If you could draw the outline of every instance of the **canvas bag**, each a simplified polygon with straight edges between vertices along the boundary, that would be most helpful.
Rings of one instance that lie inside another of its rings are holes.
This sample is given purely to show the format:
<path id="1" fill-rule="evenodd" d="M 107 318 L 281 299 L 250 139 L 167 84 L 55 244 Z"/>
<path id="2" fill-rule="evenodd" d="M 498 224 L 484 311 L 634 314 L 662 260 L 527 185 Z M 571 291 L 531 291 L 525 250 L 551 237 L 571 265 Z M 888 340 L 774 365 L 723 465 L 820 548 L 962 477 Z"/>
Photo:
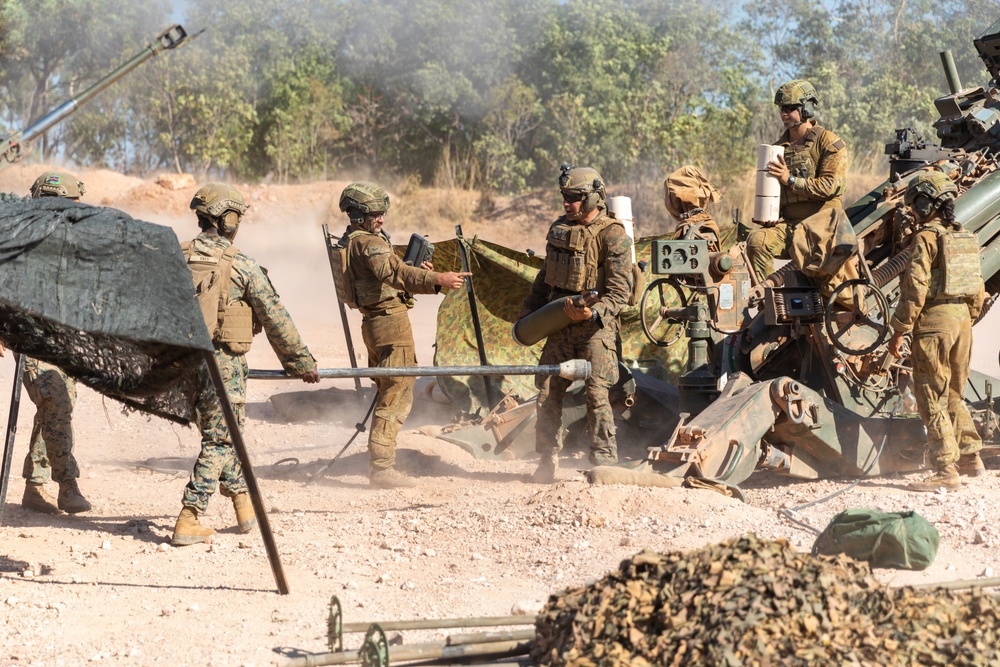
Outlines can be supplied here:
<path id="1" fill-rule="evenodd" d="M 873 567 L 918 570 L 924 570 L 933 563 L 940 541 L 939 533 L 933 525 L 914 511 L 887 513 L 871 509 L 848 509 L 836 515 L 816 540 L 813 547 L 813 554 L 829 555 L 846 554 L 858 560 L 866 561 Z"/>

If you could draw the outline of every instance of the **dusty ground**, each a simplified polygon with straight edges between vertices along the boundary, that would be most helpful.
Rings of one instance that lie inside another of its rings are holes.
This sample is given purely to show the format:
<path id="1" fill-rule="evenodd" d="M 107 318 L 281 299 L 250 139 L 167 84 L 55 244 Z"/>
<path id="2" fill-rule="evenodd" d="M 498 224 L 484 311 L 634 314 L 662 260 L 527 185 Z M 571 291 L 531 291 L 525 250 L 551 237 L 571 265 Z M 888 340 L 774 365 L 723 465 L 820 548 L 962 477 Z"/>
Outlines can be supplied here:
<path id="1" fill-rule="evenodd" d="M 813 501 L 848 485 L 848 480 L 800 483 L 758 473 L 746 485 L 748 505 L 707 491 L 588 486 L 578 471 L 589 467 L 584 459 L 565 460 L 555 486 L 530 484 L 533 461 L 477 461 L 458 447 L 418 433 L 414 428 L 439 417 L 416 408 L 400 441 L 399 466 L 421 478 L 419 488 L 377 492 L 366 487 L 364 442 L 357 442 L 323 481 L 309 487 L 301 470 L 279 479 L 268 466 L 292 456 L 304 464 L 332 456 L 346 441 L 364 410 L 350 403 L 328 422 L 288 425 L 278 419 L 267 399 L 275 393 L 306 388 L 297 382 L 251 382 L 246 438 L 259 476 L 291 594 L 278 596 L 259 533 L 238 535 L 229 501 L 216 495 L 205 522 L 219 531 L 212 546 L 169 547 L 169 539 L 187 476 L 198 450 L 197 431 L 121 411 L 119 405 L 81 387 L 74 420 L 82 488 L 96 508 L 88 514 L 49 516 L 23 511 L 19 503 L 23 483 L 19 476 L 34 407 L 24 398 L 14 456 L 15 468 L 0 531 L 0 665 L 272 665 L 325 648 L 327 604 L 334 594 L 343 601 L 345 621 L 496 615 L 537 608 L 551 591 L 601 576 L 641 549 L 685 550 L 751 531 L 767 537 L 785 537 L 805 551 L 814 535 L 782 518 L 778 511 Z M 331 200 L 343 184 L 247 188 L 255 207 L 239 238 L 239 246 L 265 264 L 313 352 L 324 367 L 348 366 L 320 233 Z M 990 459 L 988 476 L 949 496 L 909 494 L 903 476 L 868 480 L 829 502 L 801 510 L 801 518 L 819 528 L 846 507 L 878 507 L 890 511 L 914 509 L 935 523 L 943 538 L 936 562 L 925 573 L 878 571 L 883 582 L 898 585 L 991 576 L 1000 569 L 997 459 Z M 171 225 L 183 239 L 195 235 L 195 225 L 185 207 L 194 189 L 168 193 L 157 185 L 105 172 L 84 172 L 90 202 L 119 206 L 140 218 Z M 413 316 L 421 362 L 430 363 L 435 299 L 424 297 Z M 25 191 L 39 168 L 13 169 L 0 176 L 0 190 Z M 254 368 L 276 368 L 277 362 L 261 338 L 249 356 Z M 977 348 L 976 366 L 997 374 L 995 340 Z M 9 356 L 0 361 L 0 406 L 6 406 L 14 366 Z M 443 632 L 406 633 L 406 643 L 444 637 Z"/>

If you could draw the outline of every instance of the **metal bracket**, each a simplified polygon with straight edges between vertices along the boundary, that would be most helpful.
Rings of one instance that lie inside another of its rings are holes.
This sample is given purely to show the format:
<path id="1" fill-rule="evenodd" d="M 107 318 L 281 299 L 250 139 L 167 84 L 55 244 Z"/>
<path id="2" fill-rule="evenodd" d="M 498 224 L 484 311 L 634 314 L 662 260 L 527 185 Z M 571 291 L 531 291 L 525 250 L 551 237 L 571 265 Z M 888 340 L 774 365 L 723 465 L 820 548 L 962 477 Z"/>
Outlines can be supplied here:
<path id="1" fill-rule="evenodd" d="M 342 606 L 337 596 L 333 595 L 330 601 L 328 618 L 327 623 L 327 634 L 328 650 L 331 652 L 339 652 L 343 651 L 343 621 Z"/>
<path id="2" fill-rule="evenodd" d="M 358 654 L 362 667 L 389 667 L 389 653 L 388 642 L 384 631 L 379 624 L 373 623 L 369 628 L 365 636 L 365 640 Z"/>

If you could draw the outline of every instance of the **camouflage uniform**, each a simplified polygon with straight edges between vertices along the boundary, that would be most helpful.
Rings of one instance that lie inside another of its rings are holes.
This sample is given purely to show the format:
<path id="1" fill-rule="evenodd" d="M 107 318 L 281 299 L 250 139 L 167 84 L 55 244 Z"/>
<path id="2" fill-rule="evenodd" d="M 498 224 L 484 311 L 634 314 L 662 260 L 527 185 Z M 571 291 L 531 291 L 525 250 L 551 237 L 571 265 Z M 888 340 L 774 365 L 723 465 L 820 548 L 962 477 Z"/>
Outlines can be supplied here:
<path id="1" fill-rule="evenodd" d="M 52 479 L 59 483 L 79 478 L 80 472 L 73 454 L 74 441 L 71 420 L 76 397 L 76 382 L 57 367 L 31 358 L 26 358 L 23 382 L 29 397 L 36 407 L 30 442 L 29 452 L 25 457 L 22 476 L 31 484 L 42 485 Z"/>
<path id="2" fill-rule="evenodd" d="M 358 295 L 359 309 L 363 314 L 362 335 L 367 349 L 369 367 L 411 367 L 417 365 L 414 340 L 407 312 L 412 306 L 412 294 L 438 293 L 432 271 L 404 264 L 394 251 L 387 236 L 382 232 L 374 233 L 350 226 L 342 238 L 347 239 L 351 279 Z M 368 444 L 372 471 L 386 470 L 395 467 L 395 447 L 398 434 L 412 407 L 415 377 L 384 377 L 374 379 L 377 390 L 374 413 Z"/>
<path id="3" fill-rule="evenodd" d="M 195 509 L 199 514 L 203 514 L 218 483 L 224 496 L 233 497 L 247 491 L 246 483 L 227 428 L 223 412 L 207 369 L 203 369 L 202 388 L 195 405 L 202 437 L 200 453 L 190 480 L 185 489 L 182 505 Z M 299 376 L 316 369 L 316 362 L 302 341 L 297 330 L 263 268 L 240 251 L 233 262 L 228 295 L 230 303 L 241 301 L 252 307 L 254 317 L 260 324 L 283 367 L 289 374 Z M 241 431 L 244 424 L 248 367 L 244 352 L 234 353 L 226 344 L 217 342 L 215 356 Z M 219 257 L 233 244 L 225 238 L 210 232 L 202 232 L 191 242 L 194 255 Z"/>
<path id="4" fill-rule="evenodd" d="M 927 225 L 916 234 L 911 244 L 911 258 L 900 283 L 900 300 L 890 323 L 896 333 L 913 332 L 911 359 L 913 367 L 913 381 L 918 409 L 927 431 L 930 460 L 933 467 L 939 470 L 958 461 L 960 455 L 975 454 L 981 450 L 982 443 L 963 398 L 965 384 L 968 378 L 972 339 L 972 322 L 980 313 L 985 295 L 982 287 L 977 297 L 945 299 L 938 299 L 928 296 L 936 293 L 942 273 L 938 236 L 946 230 L 939 225 Z"/>
<path id="5" fill-rule="evenodd" d="M 775 144 L 784 146 L 784 159 L 795 182 L 790 186 L 782 186 L 780 212 L 782 221 L 773 226 L 755 229 L 747 238 L 747 249 L 753 268 L 759 279 L 764 280 L 774 271 L 774 257 L 790 259 L 788 248 L 795 227 L 799 222 L 825 208 L 841 208 L 846 185 L 847 154 L 844 141 L 832 132 L 815 124 L 807 133 L 802 144 L 792 144 L 787 129 Z"/>
<path id="6" fill-rule="evenodd" d="M 549 336 L 545 342 L 539 364 L 550 365 L 577 358 L 589 360 L 592 364 L 591 375 L 585 382 L 587 408 L 587 423 L 591 438 L 590 449 L 592 463 L 617 460 L 614 416 L 609 399 L 609 389 L 618 380 L 618 315 L 627 305 L 631 296 L 633 277 L 630 249 L 631 241 L 620 223 L 611 223 L 596 235 L 597 264 L 601 277 L 598 282 L 599 301 L 591 306 L 597 320 L 576 322 Z M 536 452 L 545 456 L 557 455 L 561 449 L 562 411 L 563 399 L 571 381 L 555 376 L 538 376 L 535 383 L 539 390 L 536 427 Z M 546 268 L 544 264 L 536 276 L 530 292 L 524 303 L 524 309 L 532 312 L 552 301 L 576 294 L 546 284 Z M 588 224 L 605 224 L 608 218 L 603 211 Z M 564 215 L 556 220 L 552 226 L 569 224 Z M 551 243 L 547 243 L 546 254 L 558 251 Z"/>

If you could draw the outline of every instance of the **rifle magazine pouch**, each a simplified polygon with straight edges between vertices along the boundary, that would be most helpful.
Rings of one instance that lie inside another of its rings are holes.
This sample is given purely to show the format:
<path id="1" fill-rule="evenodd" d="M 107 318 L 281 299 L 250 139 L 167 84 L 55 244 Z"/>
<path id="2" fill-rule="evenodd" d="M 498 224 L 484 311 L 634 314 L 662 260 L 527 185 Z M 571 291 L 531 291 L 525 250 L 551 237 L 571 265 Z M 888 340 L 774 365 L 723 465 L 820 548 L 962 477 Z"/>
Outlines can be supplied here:
<path id="1" fill-rule="evenodd" d="M 586 259 L 586 230 L 580 225 L 560 224 L 552 227 L 546 240 L 552 247 L 545 259 L 545 283 L 551 286 L 572 292 L 579 292 L 587 288 L 588 269 Z"/>
<path id="2" fill-rule="evenodd" d="M 933 563 L 940 541 L 939 533 L 933 525 L 914 511 L 887 513 L 871 509 L 850 509 L 837 514 L 815 541 L 812 554 L 825 555 L 845 554 L 861 561 L 866 561 L 873 567 L 914 570 L 924 570 Z"/>

